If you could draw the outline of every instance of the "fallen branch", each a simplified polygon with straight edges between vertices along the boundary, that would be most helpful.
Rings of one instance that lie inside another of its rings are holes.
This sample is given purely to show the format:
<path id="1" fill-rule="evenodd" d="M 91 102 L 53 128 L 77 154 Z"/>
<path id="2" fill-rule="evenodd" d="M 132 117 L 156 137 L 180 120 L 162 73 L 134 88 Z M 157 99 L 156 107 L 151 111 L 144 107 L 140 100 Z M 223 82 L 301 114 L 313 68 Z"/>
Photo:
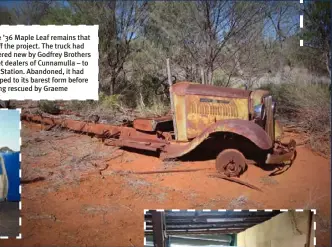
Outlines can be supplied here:
<path id="1" fill-rule="evenodd" d="M 303 146 L 309 143 L 310 143 L 310 139 L 309 138 L 305 140 L 303 140 L 303 141 L 296 144 L 296 146 Z"/>
<path id="2" fill-rule="evenodd" d="M 254 189 L 258 191 L 263 192 L 261 189 L 255 186 L 248 183 L 235 178 L 228 177 L 224 175 L 218 174 L 214 174 L 216 175 L 210 175 L 209 177 L 219 178 L 227 180 L 233 182 L 246 186 L 252 189 Z"/>
<path id="3" fill-rule="evenodd" d="M 53 124 L 54 125 L 49 125 L 44 128 L 45 131 L 49 131 L 55 128 L 57 125 Z"/>
<path id="4" fill-rule="evenodd" d="M 188 169 L 174 170 L 170 170 L 156 171 L 152 171 L 136 172 L 129 172 L 129 174 L 135 174 L 140 175 L 147 174 L 151 174 L 168 173 L 173 173 L 188 172 L 192 172 L 206 170 L 211 170 L 211 168 L 201 168 L 197 169 Z"/>
<path id="5" fill-rule="evenodd" d="M 104 167 L 103 168 L 99 168 L 97 164 L 91 164 L 98 170 L 98 174 L 102 176 L 103 176 L 103 171 L 105 171 L 109 166 L 110 165 L 106 163 Z"/>
<path id="6" fill-rule="evenodd" d="M 37 182 L 46 180 L 45 179 L 45 177 L 36 177 L 38 178 L 30 179 L 25 179 L 21 180 L 21 184 L 27 184 Z"/>
<path id="7" fill-rule="evenodd" d="M 46 215 L 28 215 L 25 217 L 29 220 L 37 220 L 46 219 L 50 219 L 54 221 L 58 220 L 57 219 L 56 216 L 52 214 L 48 215 L 44 214 Z"/>
<path id="8" fill-rule="evenodd" d="M 190 169 L 172 170 L 168 170 L 150 171 L 137 172 L 129 171 L 112 171 L 112 174 L 126 175 L 133 174 L 137 175 L 152 174 L 172 173 L 188 172 L 192 172 L 206 170 L 210 170 L 213 168 L 201 168 L 199 169 Z"/>
<path id="9" fill-rule="evenodd" d="M 100 174 L 109 167 L 109 164 L 107 164 L 103 167 L 105 168 L 99 168 L 99 172 Z"/>

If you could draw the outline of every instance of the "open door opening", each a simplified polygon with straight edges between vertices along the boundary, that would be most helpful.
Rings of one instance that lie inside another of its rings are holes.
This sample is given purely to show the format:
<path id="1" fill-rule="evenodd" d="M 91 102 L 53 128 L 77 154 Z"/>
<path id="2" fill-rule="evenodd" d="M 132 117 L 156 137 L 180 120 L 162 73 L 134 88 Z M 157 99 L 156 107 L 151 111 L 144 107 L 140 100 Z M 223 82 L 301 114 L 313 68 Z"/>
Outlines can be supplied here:
<path id="1" fill-rule="evenodd" d="M 223 212 L 217 211 L 179 211 L 175 212 L 167 210 L 160 212 L 152 210 L 145 213 L 145 246 L 164 247 L 182 247 L 203 246 L 208 247 L 227 246 L 250 247 L 281 247 L 285 246 L 302 247 L 313 247 L 312 213 L 309 209 L 302 212 L 289 211 L 285 213 L 279 210 L 267 211 L 257 211 L 253 212 L 246 210 L 240 211 L 230 211 Z"/>

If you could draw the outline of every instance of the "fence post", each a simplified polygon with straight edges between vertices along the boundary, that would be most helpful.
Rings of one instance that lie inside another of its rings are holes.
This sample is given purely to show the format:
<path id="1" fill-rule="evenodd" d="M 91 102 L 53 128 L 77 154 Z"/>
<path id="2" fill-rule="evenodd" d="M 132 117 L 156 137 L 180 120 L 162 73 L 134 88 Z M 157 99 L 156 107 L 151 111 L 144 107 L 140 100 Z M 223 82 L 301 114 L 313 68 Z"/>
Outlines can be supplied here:
<path id="1" fill-rule="evenodd" d="M 176 122 L 176 118 L 174 102 L 172 90 L 171 91 L 172 85 L 172 81 L 170 67 L 170 59 L 167 58 L 166 63 L 167 61 L 167 70 L 168 80 L 170 92 L 169 91 L 170 95 L 171 111 L 172 115 L 173 123 L 173 125 L 175 137 L 176 141 L 178 138 L 177 127 Z"/>

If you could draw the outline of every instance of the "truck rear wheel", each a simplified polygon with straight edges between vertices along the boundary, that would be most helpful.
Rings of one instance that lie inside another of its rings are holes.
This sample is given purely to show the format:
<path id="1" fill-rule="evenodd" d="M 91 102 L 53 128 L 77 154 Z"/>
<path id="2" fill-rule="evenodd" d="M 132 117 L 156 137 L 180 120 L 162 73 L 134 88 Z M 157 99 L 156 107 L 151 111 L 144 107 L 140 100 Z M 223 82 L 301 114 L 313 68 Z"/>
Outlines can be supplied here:
<path id="1" fill-rule="evenodd" d="M 216 161 L 216 168 L 218 172 L 223 174 L 229 177 L 239 177 L 246 169 L 246 160 L 243 154 L 239 151 L 235 149 L 228 149 L 224 150 L 217 156 Z"/>

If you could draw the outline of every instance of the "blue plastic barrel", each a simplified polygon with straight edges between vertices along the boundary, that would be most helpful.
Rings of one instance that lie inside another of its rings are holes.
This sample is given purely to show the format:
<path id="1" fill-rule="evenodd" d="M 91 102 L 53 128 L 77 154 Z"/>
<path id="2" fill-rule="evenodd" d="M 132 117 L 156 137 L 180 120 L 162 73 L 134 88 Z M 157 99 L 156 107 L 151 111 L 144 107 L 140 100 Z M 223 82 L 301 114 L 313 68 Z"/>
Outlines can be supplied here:
<path id="1" fill-rule="evenodd" d="M 7 153 L 0 153 L 4 161 L 5 166 L 7 174 L 8 182 L 8 190 L 7 201 L 20 201 L 20 195 L 19 191 L 20 179 L 19 175 L 20 163 L 19 158 L 20 152 L 11 152 Z"/>

